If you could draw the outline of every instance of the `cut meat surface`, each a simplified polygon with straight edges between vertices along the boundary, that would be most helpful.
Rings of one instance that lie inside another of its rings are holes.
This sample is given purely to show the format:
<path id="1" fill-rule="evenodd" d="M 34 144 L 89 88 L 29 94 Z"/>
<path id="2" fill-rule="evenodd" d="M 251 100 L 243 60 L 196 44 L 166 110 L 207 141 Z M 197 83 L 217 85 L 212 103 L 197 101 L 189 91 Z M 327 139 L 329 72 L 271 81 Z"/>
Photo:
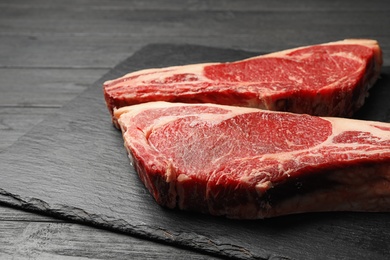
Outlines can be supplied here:
<path id="1" fill-rule="evenodd" d="M 390 211 L 390 124 L 388 123 L 306 115 L 239 107 L 210 104 L 191 104 L 160 102 L 153 102 L 120 108 L 113 113 L 122 131 L 127 151 L 138 174 L 157 202 L 162 206 L 225 216 L 230 218 L 251 219 L 272 217 L 282 215 L 306 212 L 331 211 Z"/>
<path id="2" fill-rule="evenodd" d="M 355 39 L 340 41 L 288 50 L 228 63 L 213 63 L 197 64 L 154 69 L 148 69 L 131 73 L 117 79 L 105 82 L 103 87 L 106 103 L 111 114 L 115 108 L 153 101 L 162 101 L 192 103 L 209 103 L 258 108 L 277 111 L 285 111 L 324 116 L 350 116 L 362 106 L 370 88 L 378 78 L 382 64 L 382 56 L 380 47 L 375 40 Z"/>

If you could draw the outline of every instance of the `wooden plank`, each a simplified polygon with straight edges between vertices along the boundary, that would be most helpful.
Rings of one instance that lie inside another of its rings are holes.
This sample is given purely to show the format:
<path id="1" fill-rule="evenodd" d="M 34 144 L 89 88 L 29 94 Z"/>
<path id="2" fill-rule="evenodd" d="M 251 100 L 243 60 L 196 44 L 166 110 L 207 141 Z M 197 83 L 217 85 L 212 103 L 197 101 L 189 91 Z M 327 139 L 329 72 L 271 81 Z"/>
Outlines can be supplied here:
<path id="1" fill-rule="evenodd" d="M 0 34 L 0 48 L 3 52 L 0 52 L 0 67 L 7 68 L 13 67 L 18 68 L 54 68 L 93 69 L 105 69 L 110 68 L 133 53 L 148 41 L 140 39 L 134 39 L 126 37 L 118 37 L 104 36 L 84 35 L 80 36 L 58 35 L 35 36 L 25 35 L 21 35 L 9 36 Z M 12 53 L 12 55 L 7 54 Z"/>
<path id="2" fill-rule="evenodd" d="M 390 17 L 385 7 L 389 5 L 382 4 L 375 12 L 355 11 L 352 16 L 350 11 L 335 10 L 331 12 L 317 11 L 298 11 L 294 12 L 276 11 L 210 11 L 172 10 L 162 11 L 151 9 L 137 10 L 93 8 L 67 9 L 43 7 L 39 9 L 33 8 L 27 12 L 23 9 L 14 14 L 13 8 L 0 17 L 0 23 L 4 25 L 0 33 L 0 67 L 42 67 L 101 68 L 111 67 L 143 46 L 150 43 L 188 43 L 219 47 L 233 48 L 265 52 L 275 51 L 285 48 L 349 38 L 374 38 L 380 41 L 384 50 L 385 64 L 390 58 L 390 44 L 386 39 L 390 36 L 386 26 L 390 23 Z M 7 53 L 13 53 L 12 57 Z"/>
<path id="3" fill-rule="evenodd" d="M 129 35 L 147 33 L 161 35 L 167 35 L 171 32 L 185 36 L 193 34 L 204 35 L 211 35 L 212 29 L 220 29 L 216 34 L 234 33 L 238 31 L 242 34 L 246 32 L 262 32 L 262 29 L 273 28 L 271 29 L 283 28 L 297 31 L 305 29 L 314 29 L 321 30 L 323 26 L 331 26 L 329 30 L 336 26 L 340 29 L 346 28 L 355 29 L 359 28 L 365 33 L 365 27 L 386 28 L 389 20 L 388 11 L 390 4 L 382 1 L 379 5 L 370 4 L 371 8 L 376 8 L 371 11 L 367 7 L 366 2 L 349 5 L 347 9 L 343 9 L 341 4 L 346 2 L 339 2 L 340 6 L 336 6 L 331 12 L 313 9 L 306 5 L 307 10 L 293 10 L 285 11 L 278 9 L 272 10 L 251 8 L 254 6 L 246 6 L 249 10 L 215 10 L 208 8 L 203 10 L 169 9 L 169 5 L 162 5 L 167 9 L 161 10 L 151 8 L 128 10 L 131 5 L 122 6 L 112 9 L 97 8 L 95 4 L 84 8 L 77 4 L 73 5 L 66 3 L 66 7 L 62 8 L 57 6 L 50 8 L 49 4 L 38 9 L 34 2 L 33 7 L 27 9 L 4 8 L 3 13 L 0 17 L 0 21 L 3 26 L 1 34 L 8 35 L 23 34 L 30 35 L 35 33 L 39 35 L 56 34 L 68 34 L 72 36 L 92 34 L 108 34 L 115 35 L 122 34 Z M 359 8 L 350 15 L 353 7 Z M 209 27 L 199 27 L 205 24 Z M 239 6 L 244 6 L 241 1 Z M 115 7 L 110 3 L 110 7 Z M 154 5 L 144 5 L 152 7 Z"/>
<path id="4" fill-rule="evenodd" d="M 308 36 L 302 37 L 302 35 L 290 30 L 287 36 L 282 30 L 270 31 L 262 33 L 264 37 L 257 37 L 241 35 L 214 35 L 213 37 L 204 35 L 196 35 L 183 37 L 179 35 L 159 36 L 154 36 L 147 34 L 132 38 L 124 36 L 109 37 L 101 36 L 76 37 L 71 41 L 65 36 L 55 36 L 48 38 L 38 38 L 31 40 L 26 36 L 5 37 L 0 35 L 0 49 L 4 50 L 0 54 L 0 66 L 5 67 L 26 68 L 24 67 L 39 68 L 43 67 L 58 68 L 100 68 L 104 69 L 112 67 L 144 46 L 150 43 L 165 43 L 186 44 L 191 43 L 205 46 L 227 48 L 239 49 L 266 53 L 313 43 L 318 43 L 338 40 L 348 37 L 356 37 L 360 35 L 359 33 L 353 34 L 345 34 L 341 32 L 330 35 L 320 31 L 307 31 Z M 390 45 L 386 38 L 390 36 L 379 36 L 374 37 L 382 44 L 385 65 L 390 65 Z M 13 56 L 5 55 L 6 52 L 17 53 Z M 61 45 L 65 40 L 70 44 Z M 21 52 L 18 50 L 26 50 Z"/>
<path id="5" fill-rule="evenodd" d="M 157 0 L 150 0 L 146 1 L 132 0 L 124 2 L 119 0 L 109 1 L 111 0 L 95 0 L 92 5 L 87 1 L 78 1 L 74 0 L 60 3 L 58 1 L 54 6 L 50 0 L 36 0 L 33 4 L 29 1 L 14 1 L 0 4 L 0 8 L 25 9 L 32 9 L 39 8 L 52 9 L 59 8 L 62 10 L 76 9 L 81 9 L 85 8 L 89 9 L 119 10 L 157 10 L 161 11 L 172 10 L 193 10 L 197 11 L 208 10 L 219 10 L 228 11 L 232 10 L 239 11 L 256 11 L 260 10 L 271 11 L 329 11 L 337 10 L 352 11 L 390 10 L 390 6 L 385 4 L 386 9 L 380 9 L 384 5 L 384 1 L 376 0 L 368 2 L 363 0 L 355 0 L 352 6 L 349 1 L 314 1 L 307 0 L 279 1 L 268 1 L 246 0 L 239 1 L 231 0 L 204 0 L 200 1 L 182 0 L 170 0 L 162 2 Z"/>
<path id="6" fill-rule="evenodd" d="M 381 35 L 390 33 L 385 30 L 390 19 L 386 10 L 378 10 L 374 12 L 358 11 L 352 15 L 347 11 L 336 10 L 330 13 L 314 11 L 287 12 L 275 11 L 265 12 L 261 11 L 241 12 L 233 11 L 229 12 L 219 11 L 171 11 L 141 10 L 131 11 L 119 9 L 115 10 L 76 9 L 76 15 L 71 16 L 60 9 L 49 10 L 45 9 L 33 9 L 28 12 L 23 12 L 23 15 L 11 14 L 1 16 L 0 22 L 5 25 L 1 32 L 4 36 L 25 35 L 38 37 L 62 35 L 69 36 L 69 42 L 75 37 L 94 35 L 108 36 L 113 42 L 117 36 L 137 37 L 147 35 L 152 35 L 158 37 L 176 36 L 189 37 L 196 35 L 203 36 L 218 36 L 227 34 L 233 36 L 254 36 L 254 33 L 268 34 L 273 31 L 301 33 L 321 31 L 337 35 L 342 33 L 347 37 L 359 33 L 361 37 L 374 33 L 373 28 L 377 31 L 381 31 Z M 285 37 L 291 36 L 288 33 Z"/>

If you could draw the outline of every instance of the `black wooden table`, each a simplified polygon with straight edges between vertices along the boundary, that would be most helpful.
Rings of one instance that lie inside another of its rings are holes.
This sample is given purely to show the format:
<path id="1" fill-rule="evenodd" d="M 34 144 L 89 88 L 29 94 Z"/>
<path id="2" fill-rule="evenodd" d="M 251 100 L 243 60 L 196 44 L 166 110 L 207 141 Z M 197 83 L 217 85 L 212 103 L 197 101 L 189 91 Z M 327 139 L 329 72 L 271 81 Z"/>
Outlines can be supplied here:
<path id="1" fill-rule="evenodd" d="M 17 1 L 0 1 L 0 154 L 4 152 L 47 117 L 56 113 L 65 105 L 117 64 L 145 46 L 152 44 L 191 44 L 219 48 L 227 48 L 264 53 L 305 45 L 340 40 L 346 38 L 370 38 L 378 40 L 384 52 L 384 67 L 390 66 L 390 1 L 307 1 L 180 1 L 115 1 L 103 0 L 77 1 L 21 0 Z M 25 259 L 29 258 L 46 259 L 68 257 L 107 259 L 115 258 L 136 259 L 154 258 L 159 259 L 185 258 L 192 259 L 217 258 L 206 253 L 146 239 L 97 228 L 1 205 L 0 210 L 0 259 Z M 2 165 L 0 160 L 0 183 Z M 326 255 L 318 257 L 326 259 Z"/>

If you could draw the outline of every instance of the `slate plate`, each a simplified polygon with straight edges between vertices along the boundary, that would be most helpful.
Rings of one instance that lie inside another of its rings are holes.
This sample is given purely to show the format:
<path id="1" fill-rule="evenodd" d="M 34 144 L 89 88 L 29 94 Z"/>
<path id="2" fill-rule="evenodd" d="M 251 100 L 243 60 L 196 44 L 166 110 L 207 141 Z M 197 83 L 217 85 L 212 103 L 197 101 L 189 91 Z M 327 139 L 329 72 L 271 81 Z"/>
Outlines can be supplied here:
<path id="1" fill-rule="evenodd" d="M 1 167 L 0 202 L 10 205 L 130 234 L 223 256 L 246 259 L 386 259 L 390 253 L 390 213 L 323 213 L 288 216 L 265 220 L 241 221 L 164 209 L 157 205 L 142 184 L 129 164 L 120 132 L 113 128 L 103 99 L 101 87 L 103 81 L 120 76 L 127 72 L 145 68 L 211 61 L 235 60 L 251 56 L 256 54 L 247 52 L 188 45 L 150 45 L 142 49 L 134 55 L 120 64 L 82 94 L 67 105 L 57 114 L 48 118 L 24 136 L 6 151 L 0 154 Z M 390 120 L 390 70 L 387 66 L 383 71 L 382 77 L 373 90 L 365 107 L 357 114 L 358 118 L 386 121 Z"/>

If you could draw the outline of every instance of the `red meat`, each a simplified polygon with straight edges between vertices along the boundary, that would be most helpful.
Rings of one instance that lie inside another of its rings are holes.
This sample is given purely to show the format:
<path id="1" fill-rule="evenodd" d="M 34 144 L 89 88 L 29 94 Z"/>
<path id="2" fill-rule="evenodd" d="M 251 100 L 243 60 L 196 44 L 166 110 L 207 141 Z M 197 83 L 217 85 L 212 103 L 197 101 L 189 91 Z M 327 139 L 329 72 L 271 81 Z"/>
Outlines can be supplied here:
<path id="1" fill-rule="evenodd" d="M 237 106 L 252 107 L 277 111 L 285 111 L 324 116 L 340 116 L 349 117 L 362 106 L 370 88 L 378 78 L 381 69 L 382 59 L 381 49 L 375 40 L 347 40 L 293 49 L 247 59 L 229 63 L 209 63 L 144 70 L 131 73 L 117 79 L 105 82 L 104 87 L 104 94 L 107 105 L 112 114 L 113 108 L 153 101 L 162 101 L 192 103 L 212 103 Z"/>
<path id="2" fill-rule="evenodd" d="M 125 107 L 114 111 L 114 115 L 121 128 L 125 142 L 125 146 L 141 179 L 158 203 L 163 206 L 244 219 L 262 218 L 304 212 L 329 211 L 390 211 L 390 124 L 378 122 L 326 117 L 321 117 L 240 107 L 206 104 L 189 104 L 158 102 L 154 102 Z"/>

